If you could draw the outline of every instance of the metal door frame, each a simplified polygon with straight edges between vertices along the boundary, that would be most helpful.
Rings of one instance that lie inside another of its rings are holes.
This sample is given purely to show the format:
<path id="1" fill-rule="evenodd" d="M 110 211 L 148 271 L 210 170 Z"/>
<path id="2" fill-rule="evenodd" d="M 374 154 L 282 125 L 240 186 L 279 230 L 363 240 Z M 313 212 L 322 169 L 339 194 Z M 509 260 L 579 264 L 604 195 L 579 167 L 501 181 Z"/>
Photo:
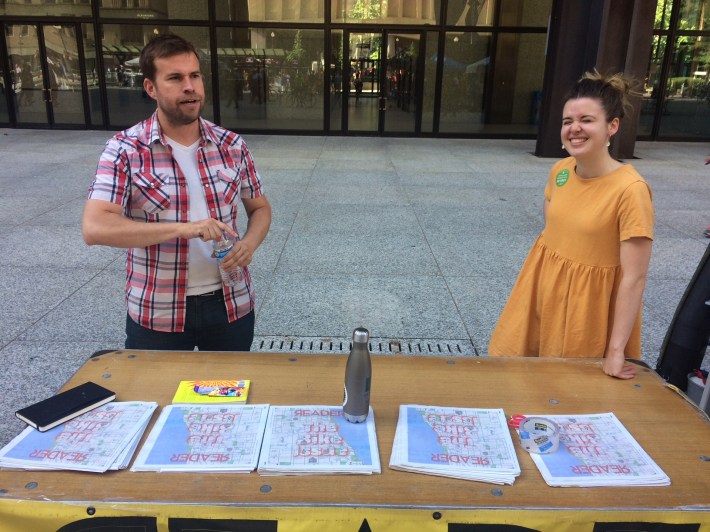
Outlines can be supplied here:
<path id="1" fill-rule="evenodd" d="M 361 136 L 366 133 L 375 136 L 387 136 L 386 125 L 387 97 L 386 90 L 387 56 L 388 38 L 390 34 L 414 34 L 419 36 L 419 44 L 416 61 L 417 75 L 415 82 L 415 92 L 416 98 L 414 104 L 416 108 L 415 127 L 409 136 L 421 136 L 423 90 L 427 31 L 423 29 L 417 29 L 404 27 L 396 28 L 373 25 L 359 27 L 343 29 L 343 39 L 342 90 L 341 129 L 344 134 Z M 378 122 L 375 130 L 351 130 L 348 118 L 348 114 L 352 84 L 352 72 L 350 40 L 351 35 L 361 33 L 377 34 L 381 35 L 380 49 L 377 78 L 378 90 Z M 399 131 L 390 134 L 400 136 L 409 133 Z M 436 76 L 436 70 L 430 74 Z"/>
<path id="2" fill-rule="evenodd" d="M 84 68 L 85 60 L 81 21 L 63 22 L 40 20 L 13 20 L 2 25 L 2 45 L 0 49 L 3 53 L 2 59 L 6 74 L 6 82 L 10 80 L 10 69 L 14 67 L 9 62 L 9 50 L 6 38 L 6 28 L 10 26 L 31 26 L 35 28 L 37 39 L 37 47 L 39 55 L 40 69 L 42 73 L 42 85 L 39 92 L 45 103 L 45 112 L 46 120 L 42 122 L 19 122 L 14 100 L 10 95 L 11 91 L 6 91 L 11 126 L 20 129 L 55 128 L 68 129 L 87 129 L 90 125 L 90 110 L 88 94 L 87 73 Z M 50 72 L 44 32 L 46 26 L 58 26 L 73 27 L 76 41 L 79 67 L 78 72 L 81 77 L 80 82 L 81 87 L 84 122 L 80 124 L 57 123 L 54 112 L 50 79 Z"/>

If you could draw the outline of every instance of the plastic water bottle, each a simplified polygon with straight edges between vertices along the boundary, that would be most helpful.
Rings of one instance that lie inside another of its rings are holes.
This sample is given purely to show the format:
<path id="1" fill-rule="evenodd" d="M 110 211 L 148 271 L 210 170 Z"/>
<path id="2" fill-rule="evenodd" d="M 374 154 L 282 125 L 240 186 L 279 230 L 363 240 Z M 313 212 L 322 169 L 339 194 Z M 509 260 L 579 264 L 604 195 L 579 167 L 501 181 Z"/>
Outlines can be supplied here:
<path id="1" fill-rule="evenodd" d="M 222 260 L 230 252 L 234 245 L 234 242 L 229 238 L 227 234 L 223 232 L 221 239 L 213 240 L 213 247 L 214 255 L 217 260 L 221 277 L 224 284 L 233 287 L 240 286 L 243 282 L 243 272 L 241 267 L 237 266 L 228 271 L 225 271 L 222 266 Z"/>
<path id="2" fill-rule="evenodd" d="M 371 378 L 371 362 L 369 348 L 369 333 L 367 329 L 360 327 L 354 330 L 353 334 L 351 351 L 347 361 L 345 375 L 343 410 L 345 419 L 350 422 L 357 423 L 365 421 L 369 413 Z"/>

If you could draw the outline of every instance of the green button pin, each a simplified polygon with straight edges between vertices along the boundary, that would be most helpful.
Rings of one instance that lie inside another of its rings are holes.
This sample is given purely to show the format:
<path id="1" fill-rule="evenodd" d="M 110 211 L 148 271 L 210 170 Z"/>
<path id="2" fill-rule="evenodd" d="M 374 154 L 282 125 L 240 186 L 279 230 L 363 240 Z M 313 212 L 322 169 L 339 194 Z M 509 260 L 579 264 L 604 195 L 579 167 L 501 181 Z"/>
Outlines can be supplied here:
<path id="1" fill-rule="evenodd" d="M 568 169 L 564 169 L 559 172 L 556 176 L 556 184 L 559 188 L 560 187 L 566 184 L 569 178 L 570 174 L 570 173 Z"/>

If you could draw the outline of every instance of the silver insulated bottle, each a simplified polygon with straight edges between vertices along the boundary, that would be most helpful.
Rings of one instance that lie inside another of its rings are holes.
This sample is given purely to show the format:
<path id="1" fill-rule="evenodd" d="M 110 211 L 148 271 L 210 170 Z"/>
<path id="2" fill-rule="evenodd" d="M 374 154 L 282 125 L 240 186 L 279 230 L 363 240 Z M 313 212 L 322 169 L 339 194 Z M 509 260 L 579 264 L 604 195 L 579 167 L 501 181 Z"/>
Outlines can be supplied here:
<path id="1" fill-rule="evenodd" d="M 350 422 L 357 423 L 365 421 L 369 412 L 371 377 L 371 364 L 369 348 L 369 333 L 367 329 L 360 327 L 354 330 L 353 334 L 351 351 L 347 361 L 345 375 L 343 411 L 345 419 Z"/>

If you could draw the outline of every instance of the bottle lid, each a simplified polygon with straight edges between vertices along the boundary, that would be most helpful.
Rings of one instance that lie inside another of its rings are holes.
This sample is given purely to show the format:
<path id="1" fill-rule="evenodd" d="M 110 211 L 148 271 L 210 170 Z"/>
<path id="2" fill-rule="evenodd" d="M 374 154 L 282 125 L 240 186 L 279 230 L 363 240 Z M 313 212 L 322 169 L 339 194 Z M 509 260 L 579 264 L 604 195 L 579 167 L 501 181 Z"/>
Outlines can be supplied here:
<path id="1" fill-rule="evenodd" d="M 233 243 L 228 234 L 224 231 L 223 231 L 221 235 L 221 237 L 212 240 L 213 246 L 226 246 Z"/>
<path id="2" fill-rule="evenodd" d="M 353 335 L 353 343 L 368 343 L 369 339 L 369 331 L 365 328 L 359 327 L 354 330 Z"/>

